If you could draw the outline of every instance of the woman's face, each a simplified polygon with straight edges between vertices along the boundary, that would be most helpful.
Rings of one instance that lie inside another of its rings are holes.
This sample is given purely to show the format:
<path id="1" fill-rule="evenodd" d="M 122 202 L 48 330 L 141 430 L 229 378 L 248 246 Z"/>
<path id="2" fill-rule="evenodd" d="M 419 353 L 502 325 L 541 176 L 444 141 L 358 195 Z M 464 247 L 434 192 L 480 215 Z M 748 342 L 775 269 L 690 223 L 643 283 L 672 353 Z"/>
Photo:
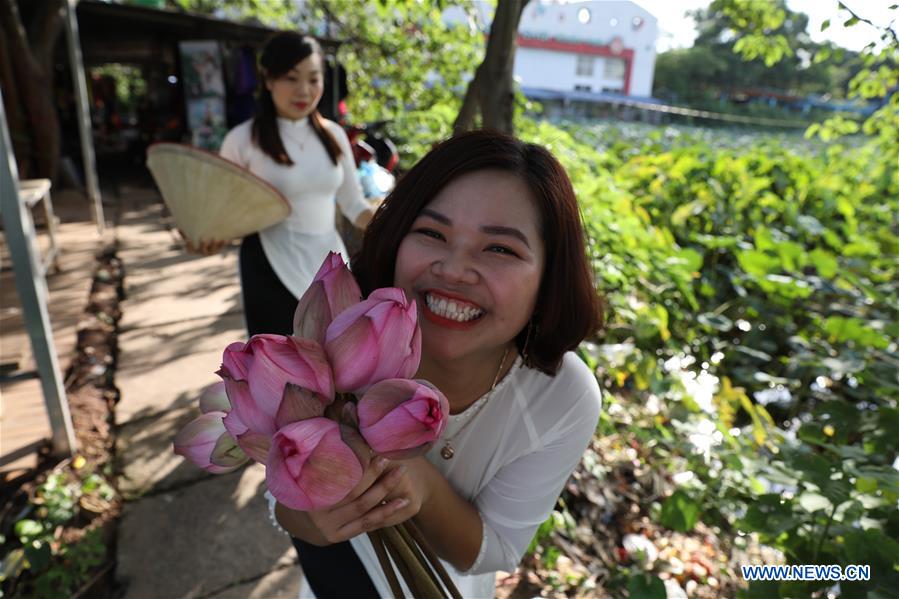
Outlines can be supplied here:
<path id="1" fill-rule="evenodd" d="M 297 120 L 306 117 L 315 110 L 323 92 L 324 85 L 323 81 L 322 62 L 320 56 L 315 53 L 299 62 L 278 79 L 266 79 L 266 87 L 270 91 L 278 116 L 286 119 Z"/>
<path id="2" fill-rule="evenodd" d="M 449 184 L 422 210 L 398 249 L 395 273 L 395 285 L 404 289 L 418 303 L 424 353 L 433 359 L 456 359 L 505 348 L 525 326 L 533 313 L 544 267 L 545 256 L 538 215 L 532 193 L 525 183 L 515 175 L 504 171 L 482 170 L 463 175 Z"/>

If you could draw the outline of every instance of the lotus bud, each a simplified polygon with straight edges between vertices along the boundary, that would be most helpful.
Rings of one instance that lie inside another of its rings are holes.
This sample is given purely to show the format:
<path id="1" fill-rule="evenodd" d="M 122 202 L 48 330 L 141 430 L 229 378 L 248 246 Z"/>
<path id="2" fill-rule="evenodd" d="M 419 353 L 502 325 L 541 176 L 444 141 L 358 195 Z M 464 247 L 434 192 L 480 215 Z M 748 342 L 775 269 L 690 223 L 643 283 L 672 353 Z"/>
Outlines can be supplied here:
<path id="1" fill-rule="evenodd" d="M 449 413 L 449 404 L 444 395 L 429 383 L 420 380 L 390 379 L 376 383 L 359 399 L 356 408 L 359 430 L 364 439 L 374 451 L 390 459 L 406 459 L 424 454 L 444 433 Z"/>
<path id="2" fill-rule="evenodd" d="M 319 416 L 286 425 L 274 435 L 267 459 L 266 478 L 268 489 L 279 502 L 292 509 L 306 511 L 323 509 L 334 505 L 346 497 L 362 478 L 363 468 L 353 450 L 343 441 L 339 423 Z"/>
<path id="3" fill-rule="evenodd" d="M 307 290 L 300 299 L 294 317 L 293 325 L 295 337 L 311 339 L 321 344 L 324 343 L 326 329 L 333 319 L 347 308 L 358 303 L 361 298 L 361 291 L 355 279 L 347 267 L 339 253 L 330 252 Z"/>
<path id="4" fill-rule="evenodd" d="M 397 288 L 382 288 L 376 290 L 365 300 L 347 309 L 335 318 L 326 331 L 325 350 L 333 368 L 335 388 L 339 392 L 347 392 L 360 395 L 377 382 L 392 378 L 409 378 L 417 371 L 421 352 L 421 334 L 418 326 L 415 302 L 407 300 L 404 292 Z"/>
<path id="5" fill-rule="evenodd" d="M 222 377 L 232 409 L 243 424 L 252 432 L 271 436 L 285 421 L 284 410 L 280 410 L 288 385 L 305 389 L 303 396 L 307 399 L 313 398 L 322 405 L 322 409 L 334 400 L 334 390 L 330 367 L 323 349 L 314 341 L 279 335 L 256 335 L 246 344 L 232 344 L 225 351 L 222 366 L 218 373 Z M 297 394 L 291 391 L 288 396 L 293 397 Z M 279 410 L 283 414 L 279 422 Z"/>
<path id="6" fill-rule="evenodd" d="M 222 421 L 226 413 L 219 411 L 212 411 L 201 415 L 183 428 L 176 436 L 174 440 L 174 452 L 184 457 L 199 467 L 213 473 L 226 473 L 234 470 L 247 461 L 247 456 L 242 452 L 226 429 Z"/>
<path id="7" fill-rule="evenodd" d="M 213 411 L 219 411 L 228 412 L 232 409 L 226 393 L 224 381 L 219 381 L 206 386 L 201 393 L 199 400 L 199 406 L 202 413 L 207 413 Z"/>
<path id="8" fill-rule="evenodd" d="M 257 409 L 249 392 L 249 386 L 246 382 L 226 379 L 225 383 L 233 398 L 235 407 L 224 419 L 224 426 L 246 454 L 256 461 L 264 464 L 271 444 L 271 438 L 277 429 L 287 424 L 309 418 L 323 416 L 325 409 L 325 402 L 322 396 L 291 383 L 287 383 L 276 416 L 272 418 Z"/>

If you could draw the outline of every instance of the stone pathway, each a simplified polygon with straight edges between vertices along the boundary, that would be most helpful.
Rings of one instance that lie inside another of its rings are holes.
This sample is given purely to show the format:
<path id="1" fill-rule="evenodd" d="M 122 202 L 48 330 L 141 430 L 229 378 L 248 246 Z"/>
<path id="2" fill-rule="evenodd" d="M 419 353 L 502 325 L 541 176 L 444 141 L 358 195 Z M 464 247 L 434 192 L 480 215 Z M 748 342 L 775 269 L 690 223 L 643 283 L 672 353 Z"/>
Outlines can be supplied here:
<path id="1" fill-rule="evenodd" d="M 127 186 L 118 190 L 120 206 L 116 227 L 120 259 L 124 262 L 126 298 L 122 305 L 116 382 L 122 394 L 116 409 L 120 487 L 127 500 L 118 536 L 117 578 L 124 588 L 124 597 L 137 599 L 203 597 L 228 598 L 296 597 L 301 575 L 289 539 L 269 525 L 262 466 L 254 465 L 226 475 L 210 475 L 172 454 L 172 439 L 179 429 L 198 414 L 196 399 L 201 389 L 215 381 L 223 349 L 229 342 L 245 339 L 237 272 L 237 247 L 233 245 L 217 256 L 201 257 L 185 254 L 168 224 L 166 214 L 155 190 Z"/>

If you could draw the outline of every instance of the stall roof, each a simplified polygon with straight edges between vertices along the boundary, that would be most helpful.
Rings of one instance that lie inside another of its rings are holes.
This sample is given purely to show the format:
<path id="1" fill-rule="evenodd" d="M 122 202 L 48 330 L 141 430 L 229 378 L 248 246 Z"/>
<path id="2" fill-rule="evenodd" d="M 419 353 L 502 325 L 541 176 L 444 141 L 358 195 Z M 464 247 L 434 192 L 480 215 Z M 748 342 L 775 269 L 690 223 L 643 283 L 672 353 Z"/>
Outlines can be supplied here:
<path id="1" fill-rule="evenodd" d="M 105 2 L 94 0 L 81 0 L 77 6 L 77 18 L 82 39 L 128 40 L 161 36 L 186 40 L 214 39 L 231 41 L 252 45 L 260 45 L 275 29 L 259 24 L 235 22 L 187 12 Z M 317 38 L 326 50 L 335 48 L 341 43 L 337 40 Z"/>

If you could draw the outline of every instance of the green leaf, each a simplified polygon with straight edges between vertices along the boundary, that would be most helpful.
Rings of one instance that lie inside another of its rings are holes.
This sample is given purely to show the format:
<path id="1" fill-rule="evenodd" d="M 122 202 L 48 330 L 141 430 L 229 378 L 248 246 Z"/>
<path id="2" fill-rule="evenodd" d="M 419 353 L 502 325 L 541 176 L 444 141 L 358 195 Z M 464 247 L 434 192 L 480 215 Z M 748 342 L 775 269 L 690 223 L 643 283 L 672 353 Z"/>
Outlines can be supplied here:
<path id="1" fill-rule="evenodd" d="M 801 507 L 810 513 L 821 510 L 831 510 L 833 506 L 830 500 L 822 495 L 812 492 L 805 492 L 798 497 L 798 502 Z"/>
<path id="2" fill-rule="evenodd" d="M 833 277 L 838 272 L 838 263 L 836 258 L 831 252 L 817 248 L 809 253 L 809 261 L 816 269 L 822 277 L 829 278 Z"/>
<path id="3" fill-rule="evenodd" d="M 822 23 L 820 29 L 821 33 L 830 27 L 830 19 L 825 19 Z"/>
<path id="4" fill-rule="evenodd" d="M 737 595 L 743 599 L 770 599 L 781 596 L 779 591 L 782 583 L 775 581 L 751 581 L 744 595 Z"/>
<path id="5" fill-rule="evenodd" d="M 871 565 L 872 573 L 893 571 L 894 566 L 899 560 L 899 543 L 885 535 L 882 531 L 874 529 L 856 530 L 848 532 L 845 536 L 843 549 L 848 563 Z"/>
<path id="6" fill-rule="evenodd" d="M 17 578 L 26 567 L 25 554 L 23 548 L 18 548 L 9 552 L 0 563 L 0 583 L 10 579 Z"/>
<path id="7" fill-rule="evenodd" d="M 777 259 L 757 250 L 748 250 L 737 253 L 737 258 L 740 265 L 747 273 L 756 277 L 763 277 L 774 271 L 779 269 L 780 263 Z"/>
<path id="8" fill-rule="evenodd" d="M 661 524 L 679 532 L 687 532 L 693 529 L 699 517 L 700 506 L 687 493 L 682 490 L 677 490 L 663 502 L 661 513 Z"/>
<path id="9" fill-rule="evenodd" d="M 629 579 L 628 584 L 629 597 L 632 599 L 666 599 L 667 593 L 663 581 L 657 576 L 640 573 L 634 575 Z"/>
<path id="10" fill-rule="evenodd" d="M 749 507 L 746 514 L 739 525 L 746 529 L 758 532 L 771 538 L 775 538 L 781 534 L 797 527 L 800 523 L 794 514 L 792 501 L 777 494 L 767 494 L 758 497 Z"/>
<path id="11" fill-rule="evenodd" d="M 671 223 L 675 226 L 680 227 L 691 217 L 701 213 L 704 210 L 705 206 L 704 202 L 700 200 L 694 200 L 694 201 L 683 204 L 674 211 L 671 216 Z"/>
<path id="12" fill-rule="evenodd" d="M 828 333 L 837 341 L 843 342 L 848 341 L 853 341 L 863 346 L 868 346 L 875 347 L 879 349 L 885 349 L 890 343 L 889 339 L 872 328 L 866 325 L 865 321 L 857 318 L 848 318 L 837 316 L 831 316 L 824 322 L 823 329 Z"/>
<path id="13" fill-rule="evenodd" d="M 35 540 L 24 545 L 25 556 L 31 569 L 36 572 L 42 571 L 48 567 L 50 563 L 52 555 L 49 543 Z"/>
<path id="14" fill-rule="evenodd" d="M 37 537 L 45 533 L 44 528 L 39 522 L 28 519 L 24 519 L 17 522 L 14 527 L 15 534 L 20 540 L 24 544 Z"/>
<path id="15" fill-rule="evenodd" d="M 878 487 L 877 479 L 865 477 L 860 477 L 856 479 L 855 489 L 861 493 L 872 493 L 876 491 Z"/>

